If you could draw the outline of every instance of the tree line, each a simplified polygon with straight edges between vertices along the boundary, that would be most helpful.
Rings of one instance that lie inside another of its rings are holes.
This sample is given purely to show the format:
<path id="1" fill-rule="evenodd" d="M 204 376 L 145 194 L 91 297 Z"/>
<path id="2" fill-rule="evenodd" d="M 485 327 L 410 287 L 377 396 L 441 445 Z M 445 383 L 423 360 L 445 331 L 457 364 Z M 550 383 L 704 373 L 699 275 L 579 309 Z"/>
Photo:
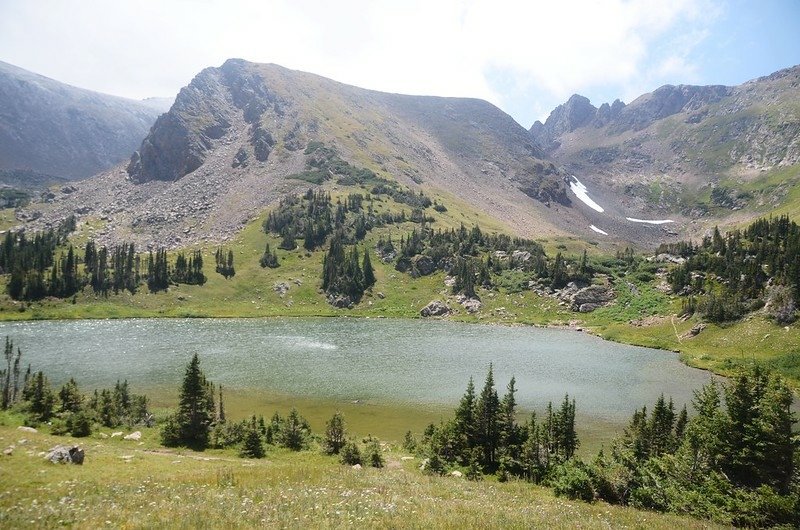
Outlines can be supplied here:
<path id="1" fill-rule="evenodd" d="M 668 277 L 673 292 L 685 296 L 684 311 L 688 313 L 698 312 L 709 321 L 720 322 L 735 320 L 752 310 L 767 306 L 771 315 L 781 324 L 792 322 L 795 318 L 796 302 L 800 287 L 800 227 L 786 215 L 757 220 L 744 229 L 730 230 L 723 236 L 717 228 L 696 245 L 689 241 L 659 246 L 658 252 L 678 255 L 686 261 L 671 270 Z"/>
<path id="2" fill-rule="evenodd" d="M 165 290 L 172 284 L 203 285 L 207 279 L 204 273 L 202 252 L 198 250 L 190 253 L 178 252 L 173 263 L 168 257 L 166 249 L 162 248 L 148 252 L 143 260 L 133 243 L 122 243 L 111 247 L 99 246 L 92 240 L 87 241 L 82 256 L 71 244 L 55 259 L 58 247 L 66 243 L 65 232 L 49 230 L 42 233 L 37 233 L 32 240 L 26 238 L 25 234 L 8 232 L 0 251 L 0 262 L 9 266 L 11 271 L 6 287 L 7 294 L 14 300 L 36 301 L 46 297 L 69 298 L 80 292 L 87 286 L 96 294 L 103 296 L 124 291 L 135 294 L 144 281 L 150 292 Z M 230 276 L 233 270 L 232 252 L 229 257 L 221 274 Z"/>
<path id="3" fill-rule="evenodd" d="M 14 353 L 14 342 L 6 336 L 4 352 L 6 367 L 0 370 L 0 393 L 2 397 L 0 408 L 20 412 L 25 418 L 25 424 L 36 427 L 43 423 L 50 423 L 51 434 L 60 435 L 68 434 L 74 437 L 88 437 L 99 425 L 109 428 L 139 424 L 151 425 L 153 420 L 149 412 L 147 397 L 129 392 L 128 381 L 118 382 L 113 388 L 96 390 L 89 396 L 82 394 L 75 380 L 71 378 L 57 390 L 52 387 L 46 375 L 41 371 L 33 372 L 29 364 L 23 375 L 21 368 L 22 351 L 18 348 Z"/>

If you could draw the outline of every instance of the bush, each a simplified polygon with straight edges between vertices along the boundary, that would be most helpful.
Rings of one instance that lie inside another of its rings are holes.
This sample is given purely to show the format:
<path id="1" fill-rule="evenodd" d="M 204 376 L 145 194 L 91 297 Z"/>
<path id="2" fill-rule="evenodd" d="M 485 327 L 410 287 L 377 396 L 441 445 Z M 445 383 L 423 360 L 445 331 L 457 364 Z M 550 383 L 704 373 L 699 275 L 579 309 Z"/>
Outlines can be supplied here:
<path id="1" fill-rule="evenodd" d="M 582 500 L 588 502 L 594 501 L 595 497 L 595 492 L 591 477 L 587 470 L 586 466 L 583 462 L 576 460 L 569 460 L 556 468 L 554 476 L 550 484 L 557 496 L 563 496 L 573 500 Z"/>
<path id="2" fill-rule="evenodd" d="M 90 418 L 84 411 L 80 411 L 73 413 L 67 421 L 67 425 L 69 426 L 70 432 L 73 437 L 85 437 L 90 435 L 92 431 L 92 426 Z"/>
<path id="3" fill-rule="evenodd" d="M 243 445 L 239 453 L 240 457 L 247 458 L 263 458 L 265 454 L 262 437 L 255 424 L 255 421 L 253 423 L 246 433 Z"/>
<path id="4" fill-rule="evenodd" d="M 342 448 L 340 455 L 340 460 L 342 464 L 349 465 L 362 465 L 362 456 L 358 445 L 352 441 L 348 441 Z"/>
<path id="5" fill-rule="evenodd" d="M 444 475 L 446 471 L 445 465 L 443 461 L 437 453 L 433 453 L 429 459 L 428 459 L 423 471 L 428 474 L 437 475 Z"/>
<path id="6" fill-rule="evenodd" d="M 380 445 L 378 440 L 373 440 L 366 446 L 364 461 L 372 467 L 379 468 L 384 467 L 385 463 Z"/>

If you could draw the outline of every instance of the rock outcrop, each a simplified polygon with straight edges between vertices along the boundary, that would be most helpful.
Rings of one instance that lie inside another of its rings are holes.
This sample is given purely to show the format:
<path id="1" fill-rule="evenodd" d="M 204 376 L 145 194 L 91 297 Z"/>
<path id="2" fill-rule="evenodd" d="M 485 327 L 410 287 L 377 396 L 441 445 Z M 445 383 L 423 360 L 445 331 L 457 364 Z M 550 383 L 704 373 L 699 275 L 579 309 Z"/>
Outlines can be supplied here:
<path id="1" fill-rule="evenodd" d="M 450 313 L 450 309 L 445 303 L 440 300 L 435 300 L 426 305 L 420 312 L 421 316 L 425 317 L 438 316 L 444 316 Z"/>
<path id="2" fill-rule="evenodd" d="M 85 457 L 85 451 L 78 446 L 66 446 L 60 445 L 51 449 L 44 458 L 53 463 L 73 464 L 82 465 Z"/>

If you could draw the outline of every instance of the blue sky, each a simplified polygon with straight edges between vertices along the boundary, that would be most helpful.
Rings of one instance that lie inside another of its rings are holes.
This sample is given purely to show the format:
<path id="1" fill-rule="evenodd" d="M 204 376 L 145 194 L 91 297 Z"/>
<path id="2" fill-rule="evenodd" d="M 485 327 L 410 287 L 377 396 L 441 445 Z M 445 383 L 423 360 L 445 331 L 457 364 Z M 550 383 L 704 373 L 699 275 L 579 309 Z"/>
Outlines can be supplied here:
<path id="1" fill-rule="evenodd" d="M 664 84 L 735 84 L 800 63 L 800 0 L 730 1 L 692 0 L 563 0 L 556 2 L 493 0 L 337 0 L 136 0 L 1 0 L 0 5 L 0 59 L 76 86 L 133 98 L 173 95 L 204 67 L 220 65 L 229 56 L 280 64 L 367 88 L 401 93 L 478 97 L 495 103 L 527 128 L 575 92 L 589 97 L 595 105 L 618 98 L 627 102 Z"/>

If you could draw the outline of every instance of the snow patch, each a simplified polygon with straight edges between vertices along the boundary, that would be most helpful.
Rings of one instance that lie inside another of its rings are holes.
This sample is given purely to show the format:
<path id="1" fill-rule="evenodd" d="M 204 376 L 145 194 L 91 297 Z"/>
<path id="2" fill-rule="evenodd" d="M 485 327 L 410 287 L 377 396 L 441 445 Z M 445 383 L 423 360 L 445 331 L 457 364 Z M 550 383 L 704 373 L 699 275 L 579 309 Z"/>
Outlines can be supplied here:
<path id="1" fill-rule="evenodd" d="M 570 182 L 570 188 L 579 200 L 594 210 L 600 213 L 604 213 L 604 209 L 589 197 L 587 188 L 573 175 Z"/>
<path id="2" fill-rule="evenodd" d="M 658 225 L 670 223 L 672 223 L 675 221 L 671 220 L 645 220 L 634 218 L 627 217 L 626 219 L 631 222 Z"/>
<path id="3" fill-rule="evenodd" d="M 590 225 L 590 229 L 596 232 L 597 233 L 604 235 L 609 235 L 608 233 L 603 230 L 599 228 L 594 225 Z"/>

